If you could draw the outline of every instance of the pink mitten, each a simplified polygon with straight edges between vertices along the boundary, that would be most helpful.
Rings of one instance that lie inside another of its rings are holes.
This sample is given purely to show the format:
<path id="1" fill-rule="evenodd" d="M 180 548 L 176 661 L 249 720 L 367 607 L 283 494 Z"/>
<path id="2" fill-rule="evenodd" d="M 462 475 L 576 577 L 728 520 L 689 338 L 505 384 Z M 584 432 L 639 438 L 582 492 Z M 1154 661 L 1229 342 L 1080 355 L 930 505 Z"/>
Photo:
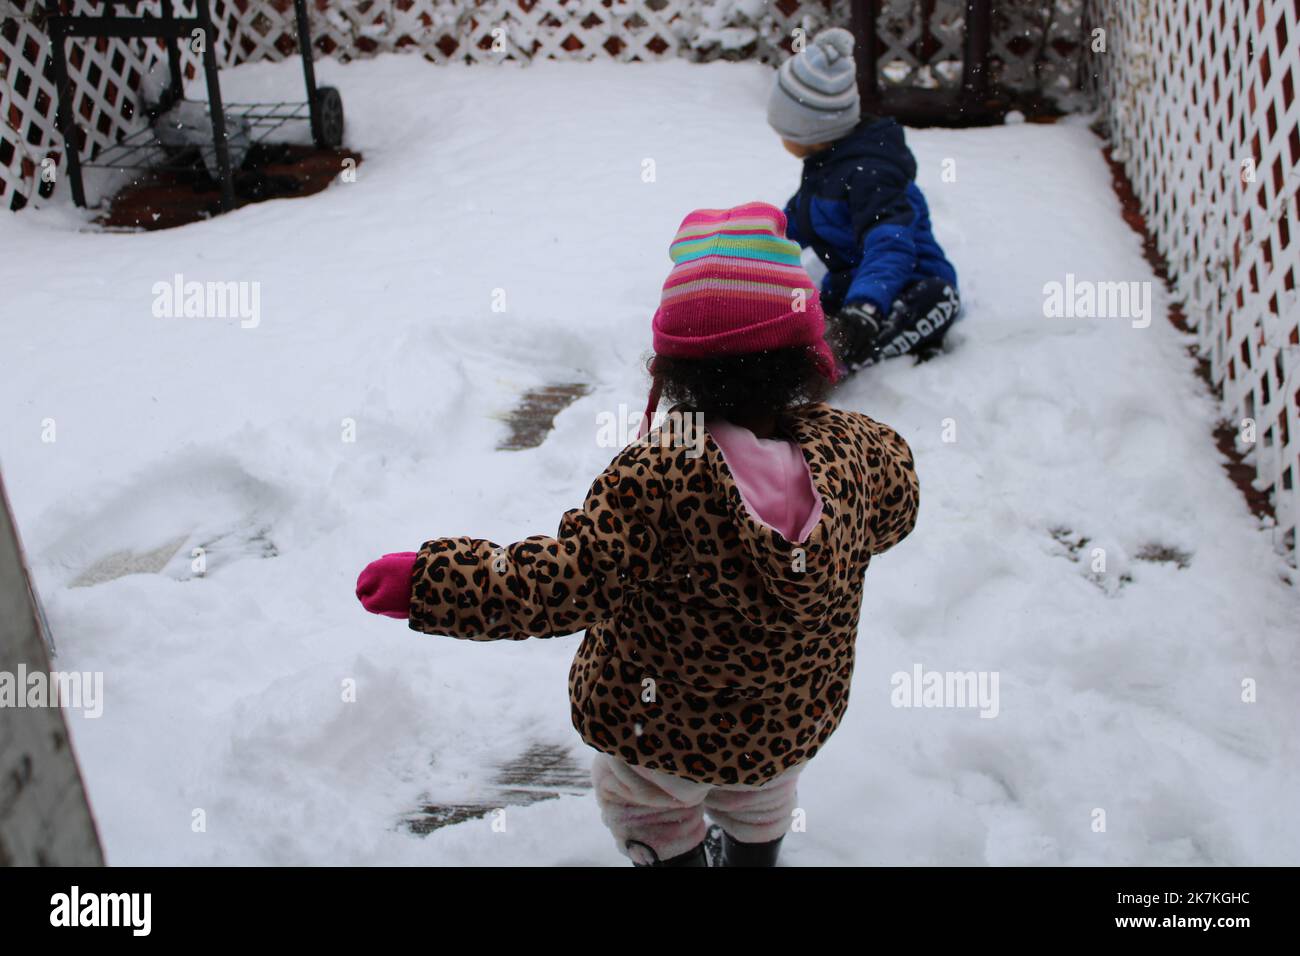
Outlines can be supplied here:
<path id="1" fill-rule="evenodd" d="M 405 619 L 409 617 L 411 594 L 411 579 L 415 562 L 418 556 L 416 552 L 404 552 L 387 554 L 369 564 L 361 573 L 357 582 L 356 594 L 365 609 L 373 613 L 395 618 Z"/>

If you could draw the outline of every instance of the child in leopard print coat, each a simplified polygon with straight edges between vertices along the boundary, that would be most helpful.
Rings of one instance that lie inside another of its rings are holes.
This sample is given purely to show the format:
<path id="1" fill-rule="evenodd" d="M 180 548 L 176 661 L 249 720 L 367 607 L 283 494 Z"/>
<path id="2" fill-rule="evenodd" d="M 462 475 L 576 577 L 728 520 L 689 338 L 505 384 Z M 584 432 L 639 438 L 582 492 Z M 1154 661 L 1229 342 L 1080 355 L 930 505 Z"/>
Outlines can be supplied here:
<path id="1" fill-rule="evenodd" d="M 798 246 L 785 238 L 785 215 L 768 204 L 752 203 L 726 210 L 698 210 L 685 218 L 669 250 L 674 264 L 654 319 L 653 388 L 642 432 L 595 481 L 582 508 L 567 512 L 555 537 L 535 536 L 507 547 L 474 538 L 430 539 L 418 553 L 390 554 L 369 565 L 358 580 L 358 597 L 369 611 L 407 619 L 414 630 L 474 640 L 520 639 L 585 632 L 570 673 L 571 719 L 584 741 L 598 751 L 593 773 L 602 814 L 620 849 L 637 864 L 704 866 L 705 811 L 723 830 L 723 865 L 772 865 L 792 815 L 797 774 L 835 730 L 847 706 L 864 573 L 871 559 L 906 536 L 917 521 L 918 487 L 911 451 L 897 432 L 863 415 L 834 409 L 815 400 L 836 374 L 817 292 L 800 263 Z M 678 402 L 667 425 L 645 432 L 662 394 Z"/>

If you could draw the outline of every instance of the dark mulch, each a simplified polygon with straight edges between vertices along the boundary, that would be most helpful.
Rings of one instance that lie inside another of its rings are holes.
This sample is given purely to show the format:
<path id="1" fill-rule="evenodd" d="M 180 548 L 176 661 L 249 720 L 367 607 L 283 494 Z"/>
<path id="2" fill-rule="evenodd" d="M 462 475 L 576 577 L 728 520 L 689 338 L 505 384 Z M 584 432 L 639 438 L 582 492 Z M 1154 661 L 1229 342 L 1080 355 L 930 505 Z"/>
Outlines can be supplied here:
<path id="1" fill-rule="evenodd" d="M 164 229 L 204 220 L 219 214 L 220 188 L 197 161 L 190 167 L 143 173 L 140 179 L 124 187 L 111 199 L 107 211 L 95 221 L 108 228 L 152 230 Z M 311 146 L 283 144 L 257 144 L 251 148 L 242 168 L 234 175 L 237 206 L 273 199 L 312 195 L 325 189 L 343 171 L 349 158 L 358 166 L 362 159 L 360 154 L 346 149 L 321 150 Z"/>
<path id="2" fill-rule="evenodd" d="M 864 104 L 864 110 L 880 115 L 889 116 L 910 127 L 970 128 L 1001 125 L 1012 110 L 1019 112 L 1027 122 L 1049 124 L 1057 122 L 1065 113 L 1039 93 L 1018 93 L 1003 89 L 994 89 L 982 100 L 967 103 L 958 92 L 943 90 L 930 90 L 914 88 L 885 88 L 876 102 Z"/>

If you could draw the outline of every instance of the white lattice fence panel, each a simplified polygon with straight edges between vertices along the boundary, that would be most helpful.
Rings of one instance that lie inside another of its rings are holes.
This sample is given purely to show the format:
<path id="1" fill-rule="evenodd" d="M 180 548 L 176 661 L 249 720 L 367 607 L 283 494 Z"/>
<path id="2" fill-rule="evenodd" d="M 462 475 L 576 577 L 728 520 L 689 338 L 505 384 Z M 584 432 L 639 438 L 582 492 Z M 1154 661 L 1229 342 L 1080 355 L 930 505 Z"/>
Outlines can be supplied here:
<path id="1" fill-rule="evenodd" d="M 680 26 L 680 16 L 678 8 L 666 0 L 647 0 L 643 3 L 621 2 L 616 5 L 623 10 L 616 23 L 615 35 L 618 43 L 623 44 L 619 54 L 622 60 L 648 60 L 665 57 L 676 51 L 677 45 L 674 41 Z"/>
<path id="2" fill-rule="evenodd" d="M 1203 0 L 1174 4 L 1137 0 L 1100 0 L 1098 24 L 1107 31 L 1107 52 L 1098 56 L 1111 136 L 1141 199 L 1149 227 L 1170 264 L 1175 286 L 1223 393 L 1225 412 L 1234 423 L 1254 422 L 1254 442 L 1248 427 L 1239 429 L 1238 446 L 1256 468 L 1257 487 L 1271 492 L 1278 518 L 1278 544 L 1294 550 L 1300 502 L 1300 305 L 1295 288 L 1300 258 L 1300 112 L 1294 91 L 1300 80 L 1300 3 L 1295 0 Z"/>
<path id="3" fill-rule="evenodd" d="M 914 49 L 920 41 L 923 27 L 921 7 L 907 0 L 887 0 L 882 4 L 877 24 L 879 41 L 883 49 L 878 53 L 882 79 L 886 82 L 901 85 L 916 75 L 919 65 Z"/>
<path id="4" fill-rule="evenodd" d="M 1081 107 L 1088 99 L 1081 87 L 1080 62 L 1087 30 L 1087 0 L 1004 0 L 994 3 L 990 47 L 991 81 L 997 86 L 1023 94 L 1035 94 L 1066 110 Z M 883 84 L 890 86 L 953 90 L 961 86 L 964 58 L 966 0 L 882 0 L 878 22 L 878 56 Z"/>
<path id="5" fill-rule="evenodd" d="M 1088 0 L 1035 0 L 1035 2 L 1014 2 L 994 5 L 991 41 L 992 79 L 998 85 L 1024 92 L 1034 92 L 1067 109 L 1082 105 L 1080 90 L 1080 59 L 1089 38 Z"/>
<path id="6" fill-rule="evenodd" d="M 696 60 L 729 59 L 754 59 L 768 63 L 778 63 L 791 53 L 795 30 L 802 30 L 806 38 L 829 26 L 849 27 L 851 18 L 849 0 L 742 0 L 701 0 L 695 3 L 685 2 L 676 5 L 681 9 L 675 22 L 683 53 Z"/>
<path id="7" fill-rule="evenodd" d="M 994 3 L 990 48 L 991 81 L 996 85 L 1022 94 L 1035 93 L 1063 109 L 1081 108 L 1088 98 L 1081 88 L 1080 61 L 1085 41 L 1087 0 L 1004 0 Z M 964 58 L 966 0 L 882 0 L 878 22 L 878 56 L 883 84 L 890 86 L 953 90 L 961 86 Z"/>
<path id="8" fill-rule="evenodd" d="M 345 59 L 407 49 L 419 50 L 434 61 L 498 62 L 504 60 L 615 58 L 622 61 L 659 59 L 686 53 L 702 60 L 725 56 L 775 61 L 789 52 L 792 32 L 798 26 L 810 34 L 830 24 L 849 25 L 848 0 L 754 0 L 741 4 L 716 0 L 337 0 L 327 3 L 316 0 L 309 11 L 316 52 Z M 254 4 L 229 0 L 236 9 L 223 22 L 229 34 L 226 63 L 282 58 L 297 51 L 291 0 L 272 0 Z"/>
<path id="9" fill-rule="evenodd" d="M 3 0 L 0 4 L 0 138 L 0 201 L 9 209 L 19 209 L 40 195 L 48 195 L 53 184 L 42 178 L 42 161 L 52 160 L 55 179 L 63 175 L 65 147 L 56 125 L 56 90 L 45 29 L 45 4 L 39 0 Z M 136 91 L 155 53 L 152 43 L 103 39 L 68 41 L 66 48 L 81 155 L 93 154 L 138 126 Z M 87 0 L 65 5 L 69 13 L 94 12 L 99 6 Z"/>
<path id="10" fill-rule="evenodd" d="M 55 181 L 62 179 L 66 166 L 65 146 L 56 119 L 57 96 L 45 23 L 46 7 L 43 0 L 0 0 L 0 117 L 0 201 L 13 210 L 51 192 L 53 183 L 42 180 L 42 160 L 53 160 Z M 143 124 L 138 102 L 140 81 L 152 66 L 166 67 L 162 41 L 76 38 L 64 42 L 72 90 L 78 150 L 83 158 L 91 157 Z M 211 10 L 220 35 L 216 50 L 219 61 L 230 63 L 238 58 L 229 41 L 239 33 L 220 30 L 248 0 L 213 0 Z M 66 14 L 102 14 L 105 5 L 97 0 L 64 0 L 60 9 Z M 184 78 L 195 79 L 201 67 L 201 57 L 182 43 L 181 60 Z M 127 15 L 159 14 L 161 0 L 145 0 L 118 12 Z M 191 1 L 174 5 L 178 16 L 194 15 Z"/>
<path id="11" fill-rule="evenodd" d="M 674 26 L 683 0 L 345 0 L 327 3 L 313 2 L 309 14 L 316 53 L 344 59 L 405 50 L 419 51 L 435 62 L 494 62 L 540 58 L 585 59 L 612 57 L 620 60 L 657 58 L 679 52 Z M 296 53 L 297 44 L 293 4 L 288 0 L 243 5 L 225 22 L 229 35 L 227 64 L 263 59 L 280 59 Z"/>
<path id="12" fill-rule="evenodd" d="M 553 0 L 549 3 L 529 3 L 516 0 L 495 0 L 476 9 L 464 47 L 465 53 L 470 59 L 491 61 L 506 58 L 525 60 L 548 59 L 588 60 L 598 58 L 614 58 L 622 61 L 656 59 L 677 53 L 677 46 L 671 24 L 676 7 L 665 7 L 668 17 L 647 9 L 652 18 L 648 20 L 638 13 L 645 4 L 623 0 Z"/>
<path id="13" fill-rule="evenodd" d="M 44 69 L 46 45 L 42 28 L 26 16 L 26 7 L 32 5 L 31 0 L 0 7 L 0 104 L 0 200 L 9 209 L 22 208 L 33 198 L 38 187 L 37 173 L 43 160 L 63 152 L 61 143 L 56 150 L 48 135 L 54 125 L 55 87 L 51 72 Z"/>
<path id="14" fill-rule="evenodd" d="M 933 0 L 929 6 L 909 0 L 884 0 L 877 23 L 879 46 L 878 58 L 882 82 L 886 85 L 954 89 L 960 85 L 963 55 L 965 0 Z"/>

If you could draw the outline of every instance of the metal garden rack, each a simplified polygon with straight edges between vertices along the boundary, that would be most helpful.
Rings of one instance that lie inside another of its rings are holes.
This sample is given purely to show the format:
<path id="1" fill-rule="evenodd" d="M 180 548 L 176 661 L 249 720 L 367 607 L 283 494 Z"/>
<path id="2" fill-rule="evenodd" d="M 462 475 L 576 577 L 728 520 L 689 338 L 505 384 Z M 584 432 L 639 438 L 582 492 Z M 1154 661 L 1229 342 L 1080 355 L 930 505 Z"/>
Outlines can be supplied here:
<path id="1" fill-rule="evenodd" d="M 290 121 L 307 120 L 317 148 L 336 148 L 343 142 L 343 101 L 335 88 L 316 85 L 306 0 L 294 0 L 298 45 L 301 56 L 307 97 L 305 101 L 223 104 L 215 52 L 217 33 L 211 17 L 209 0 L 194 0 L 194 16 L 180 17 L 173 7 L 176 0 L 160 0 L 161 15 L 120 16 L 117 6 L 135 7 L 139 0 L 100 0 L 107 9 L 103 15 L 61 15 L 58 0 L 46 0 L 47 20 L 58 95 L 57 122 L 64 141 L 74 203 L 86 206 L 82 168 L 153 169 L 166 168 L 165 154 L 151 126 L 131 134 L 84 163 L 77 149 L 72 87 L 68 73 L 64 40 L 106 37 L 124 39 L 163 39 L 167 53 L 169 78 L 165 101 L 168 107 L 184 100 L 179 41 L 202 31 L 204 42 L 202 60 L 214 140 L 199 149 L 213 151 L 220 188 L 220 207 L 223 212 L 235 208 L 236 204 L 225 117 L 239 117 L 248 124 L 250 142 L 259 142 Z"/>

